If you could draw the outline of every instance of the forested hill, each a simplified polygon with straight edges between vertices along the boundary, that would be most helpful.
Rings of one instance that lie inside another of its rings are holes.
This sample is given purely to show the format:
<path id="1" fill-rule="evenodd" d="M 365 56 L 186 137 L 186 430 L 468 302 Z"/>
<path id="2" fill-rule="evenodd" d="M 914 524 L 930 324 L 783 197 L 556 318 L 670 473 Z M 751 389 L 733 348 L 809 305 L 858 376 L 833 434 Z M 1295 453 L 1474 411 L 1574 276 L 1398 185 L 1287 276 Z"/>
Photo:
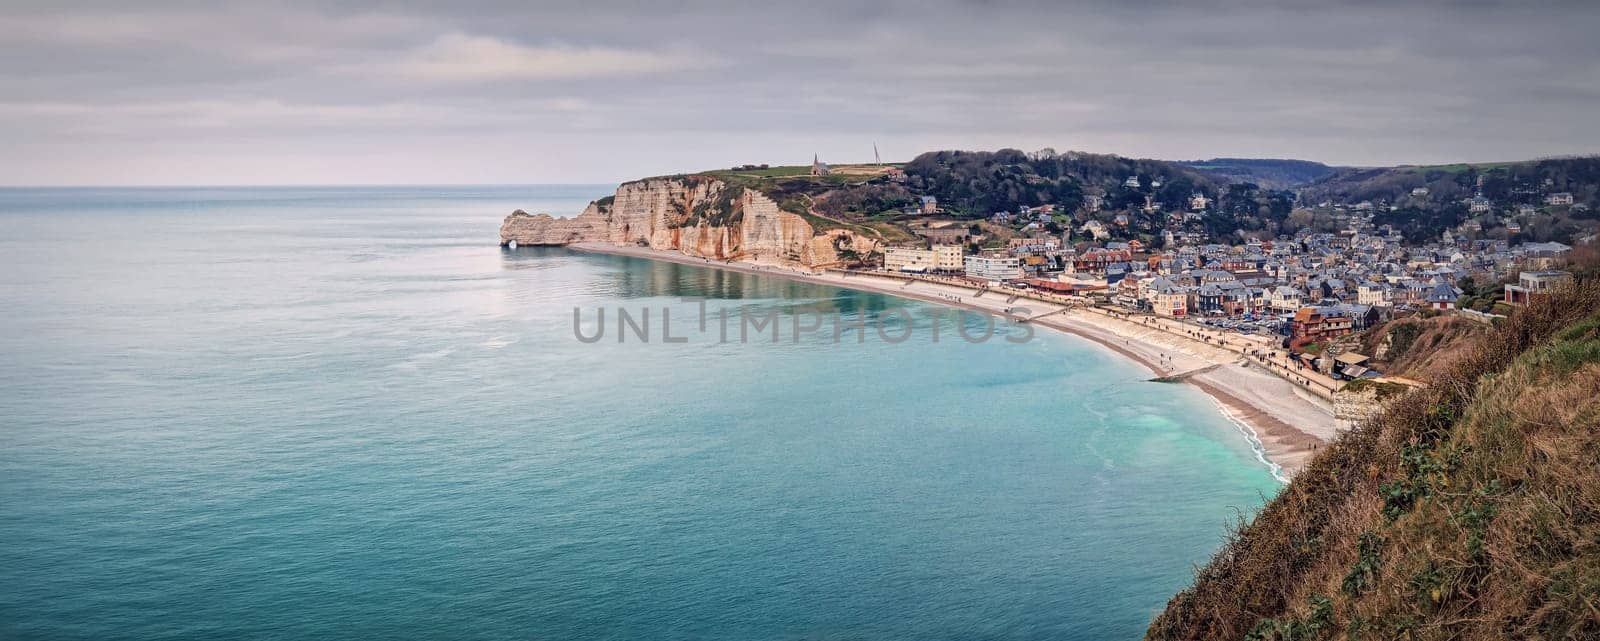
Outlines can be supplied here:
<path id="1" fill-rule="evenodd" d="M 1481 195 L 1492 201 L 1510 204 L 1542 204 L 1542 196 L 1558 192 L 1572 193 L 1575 203 L 1594 205 L 1600 190 L 1600 156 L 1494 163 L 1340 169 L 1306 186 L 1302 191 L 1302 200 L 1309 202 L 1332 200 L 1337 202 L 1382 201 L 1398 204 L 1442 205 Z M 1413 198 L 1412 191 L 1425 188 L 1428 193 Z"/>
<path id="2" fill-rule="evenodd" d="M 1181 211 L 1189 207 L 1189 198 L 1198 193 L 1215 199 L 1225 181 L 1179 163 L 1077 152 L 1056 153 L 1047 150 L 1030 154 L 1013 148 L 994 151 L 938 151 L 921 154 L 903 167 L 908 178 L 906 187 L 916 193 L 935 195 L 946 210 L 958 214 L 977 215 L 1016 210 L 1018 206 L 1058 205 L 1071 209 L 1079 207 L 1088 195 L 1102 198 L 1106 209 L 1117 210 L 1144 207 L 1146 194 L 1165 209 Z M 1138 187 L 1127 183 L 1130 177 L 1137 179 Z"/>
<path id="3" fill-rule="evenodd" d="M 1339 168 L 1313 161 L 1285 159 L 1215 158 L 1208 160 L 1182 161 L 1178 163 L 1221 177 L 1228 182 L 1251 183 L 1270 189 L 1287 189 L 1302 186 L 1337 172 Z"/>
<path id="4" fill-rule="evenodd" d="M 1515 162 L 1355 169 L 1342 169 L 1300 189 L 1300 201 L 1303 205 L 1372 203 L 1380 213 L 1375 222 L 1404 230 L 1412 241 L 1433 240 L 1440 232 L 1474 220 L 1486 233 L 1503 227 L 1513 220 L 1521 227 L 1515 233 L 1528 240 L 1567 240 L 1600 228 L 1600 156 Z"/>

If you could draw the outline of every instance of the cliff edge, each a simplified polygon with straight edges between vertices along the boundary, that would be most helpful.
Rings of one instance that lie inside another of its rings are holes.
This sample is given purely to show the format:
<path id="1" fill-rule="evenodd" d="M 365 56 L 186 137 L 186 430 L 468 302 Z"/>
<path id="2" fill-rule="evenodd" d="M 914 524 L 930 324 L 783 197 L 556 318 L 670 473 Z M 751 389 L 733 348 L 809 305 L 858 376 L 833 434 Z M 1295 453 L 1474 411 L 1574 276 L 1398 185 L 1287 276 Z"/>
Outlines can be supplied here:
<path id="1" fill-rule="evenodd" d="M 717 260 L 775 264 L 792 267 L 817 268 L 839 263 L 841 250 L 866 253 L 877 248 L 877 243 L 850 230 L 834 229 L 821 234 L 800 214 L 784 210 L 761 191 L 703 175 L 648 179 L 621 184 L 612 196 L 590 203 L 580 215 L 567 219 L 517 210 L 507 217 L 500 228 L 501 245 L 537 246 L 601 243 L 675 251 L 691 256 Z"/>
<path id="2" fill-rule="evenodd" d="M 1421 389 L 1407 393 L 1377 417 L 1350 431 L 1319 455 L 1249 523 L 1241 526 L 1197 577 L 1193 586 L 1174 597 L 1148 630 L 1148 639 L 1295 641 L 1323 639 L 1495 640 L 1499 639 L 1600 639 L 1600 278 L 1590 266 L 1569 289 L 1529 305 L 1481 339 Z"/>

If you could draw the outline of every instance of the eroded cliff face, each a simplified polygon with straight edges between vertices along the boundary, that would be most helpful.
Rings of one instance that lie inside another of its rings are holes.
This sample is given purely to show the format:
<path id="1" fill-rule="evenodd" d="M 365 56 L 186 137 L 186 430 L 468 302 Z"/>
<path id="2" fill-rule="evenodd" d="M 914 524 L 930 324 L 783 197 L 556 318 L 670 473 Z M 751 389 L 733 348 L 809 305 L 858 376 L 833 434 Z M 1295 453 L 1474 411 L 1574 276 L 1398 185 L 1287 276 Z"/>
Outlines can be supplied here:
<path id="1" fill-rule="evenodd" d="M 589 242 L 677 251 L 690 256 L 811 268 L 825 266 L 839 261 L 838 250 L 847 249 L 864 253 L 877 248 L 875 242 L 848 230 L 836 229 L 820 235 L 802 216 L 781 210 L 774 201 L 757 191 L 706 177 L 648 179 L 620 185 L 614 197 L 591 203 L 578 217 L 556 218 L 546 214 L 531 215 L 519 210 L 507 217 L 501 228 L 501 245 L 562 245 Z"/>

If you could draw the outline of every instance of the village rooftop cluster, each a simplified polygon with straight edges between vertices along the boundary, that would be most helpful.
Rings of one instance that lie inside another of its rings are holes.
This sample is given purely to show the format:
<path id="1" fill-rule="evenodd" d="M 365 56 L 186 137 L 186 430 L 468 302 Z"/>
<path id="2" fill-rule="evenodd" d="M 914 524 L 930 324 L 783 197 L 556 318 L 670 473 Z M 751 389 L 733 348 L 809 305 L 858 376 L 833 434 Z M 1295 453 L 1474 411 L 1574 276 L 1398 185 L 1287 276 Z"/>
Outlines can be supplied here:
<path id="1" fill-rule="evenodd" d="M 1515 245 L 1504 239 L 1484 239 L 1447 231 L 1437 241 L 1410 247 L 1396 228 L 1374 224 L 1370 202 L 1352 207 L 1338 207 L 1337 219 L 1343 227 L 1334 234 L 1303 230 L 1295 235 L 1234 245 L 1198 242 L 1194 235 L 1163 231 L 1164 250 L 1149 250 L 1140 240 L 1110 241 L 1101 222 L 1093 220 L 1057 235 L 1038 235 L 1055 212 L 1048 206 L 995 214 L 986 222 L 1014 227 L 1024 234 L 1007 240 L 1003 247 L 969 254 L 969 242 L 980 229 L 960 222 L 918 230 L 928 244 L 921 247 L 889 247 L 883 251 L 881 271 L 960 278 L 980 287 L 999 284 L 1051 294 L 1079 297 L 1098 305 L 1179 318 L 1240 332 L 1281 336 L 1284 346 L 1295 350 L 1410 313 L 1458 313 L 1486 323 L 1571 277 L 1551 267 L 1562 265 L 1572 246 L 1555 242 L 1526 242 Z M 1198 195 L 1186 216 L 1204 215 L 1207 199 Z M 937 213 L 937 201 L 925 196 L 918 206 L 923 214 Z M 1473 295 L 1482 311 L 1462 308 L 1463 296 Z M 1462 284 L 1485 290 L 1468 292 Z"/>

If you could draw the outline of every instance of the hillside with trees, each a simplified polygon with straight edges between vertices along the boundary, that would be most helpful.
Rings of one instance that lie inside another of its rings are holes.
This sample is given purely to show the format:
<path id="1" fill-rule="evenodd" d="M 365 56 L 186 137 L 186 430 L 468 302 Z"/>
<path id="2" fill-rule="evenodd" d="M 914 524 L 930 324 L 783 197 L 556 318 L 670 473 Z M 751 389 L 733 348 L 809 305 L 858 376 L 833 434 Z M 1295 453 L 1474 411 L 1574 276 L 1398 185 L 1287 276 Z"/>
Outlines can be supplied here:
<path id="1" fill-rule="evenodd" d="M 1485 237 L 1506 237 L 1514 241 L 1570 241 L 1574 237 L 1600 229 L 1600 156 L 1502 163 L 1391 167 L 1339 170 L 1300 189 L 1301 202 L 1306 205 L 1371 203 L 1376 213 L 1374 224 L 1390 224 L 1401 230 L 1412 242 L 1436 239 L 1443 232 L 1475 221 Z"/>
<path id="2" fill-rule="evenodd" d="M 1333 174 L 1338 168 L 1314 161 L 1283 159 L 1216 158 L 1208 160 L 1181 161 L 1180 164 L 1220 177 L 1228 182 L 1237 183 L 1253 183 L 1269 189 L 1289 189 L 1305 185 Z"/>
<path id="3" fill-rule="evenodd" d="M 1109 209 L 1144 207 L 1146 194 L 1166 209 L 1187 209 L 1189 198 L 1197 192 L 1215 198 L 1220 183 L 1211 176 L 1179 164 L 1157 160 L 1123 158 L 1115 155 L 1072 152 L 1058 154 L 1049 149 L 1029 154 L 1013 148 L 996 151 L 942 151 L 923 153 L 904 166 L 908 188 L 918 193 L 936 196 L 947 211 L 973 218 L 1028 207 L 1051 204 L 1073 209 L 1083 204 L 1085 195 L 1103 196 Z M 1123 185 L 1130 176 L 1139 180 L 1137 188 Z"/>

